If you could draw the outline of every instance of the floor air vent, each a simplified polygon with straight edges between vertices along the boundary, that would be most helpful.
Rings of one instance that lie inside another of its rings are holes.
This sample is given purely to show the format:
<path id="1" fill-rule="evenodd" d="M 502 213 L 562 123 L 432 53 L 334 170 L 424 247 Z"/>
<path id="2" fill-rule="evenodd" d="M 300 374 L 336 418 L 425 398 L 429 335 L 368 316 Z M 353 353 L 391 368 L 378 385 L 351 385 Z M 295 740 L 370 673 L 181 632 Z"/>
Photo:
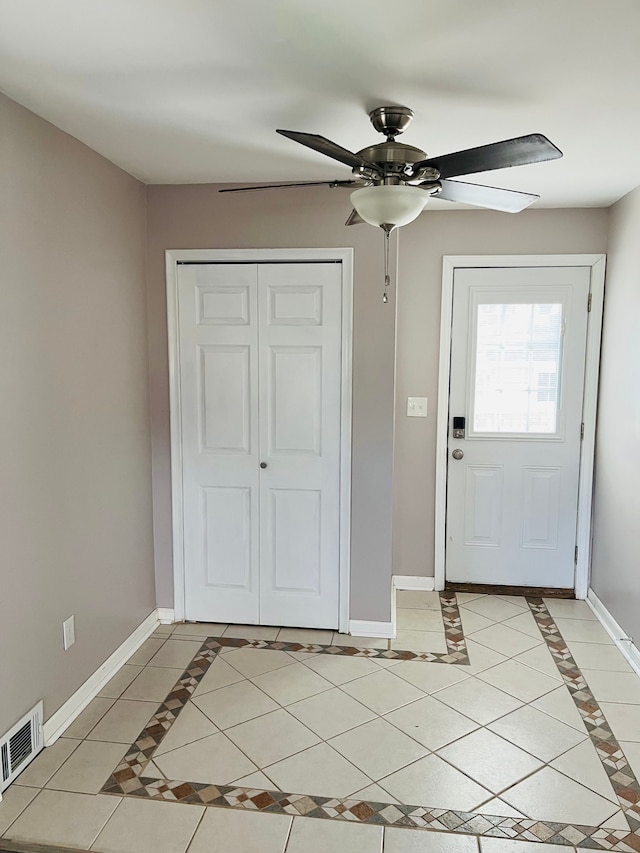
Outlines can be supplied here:
<path id="1" fill-rule="evenodd" d="M 0 739 L 0 793 L 5 790 L 8 786 L 40 751 L 43 747 L 42 727 L 43 721 L 43 705 L 41 701 Z"/>

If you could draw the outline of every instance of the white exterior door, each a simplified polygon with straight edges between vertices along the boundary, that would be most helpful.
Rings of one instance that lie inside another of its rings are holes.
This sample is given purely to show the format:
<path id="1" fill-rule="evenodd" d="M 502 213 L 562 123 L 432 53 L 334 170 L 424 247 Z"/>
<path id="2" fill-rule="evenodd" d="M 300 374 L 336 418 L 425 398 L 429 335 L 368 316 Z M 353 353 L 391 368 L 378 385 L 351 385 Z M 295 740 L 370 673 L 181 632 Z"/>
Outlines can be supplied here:
<path id="1" fill-rule="evenodd" d="M 212 264 L 180 265 L 178 287 L 186 618 L 191 620 L 338 628 L 340 527 L 341 329 L 342 281 L 340 263 Z"/>
<path id="2" fill-rule="evenodd" d="M 586 267 L 540 267 L 536 268 L 472 268 L 455 270 L 451 352 L 446 529 L 446 581 L 573 589 L 583 394 L 590 268 Z"/>

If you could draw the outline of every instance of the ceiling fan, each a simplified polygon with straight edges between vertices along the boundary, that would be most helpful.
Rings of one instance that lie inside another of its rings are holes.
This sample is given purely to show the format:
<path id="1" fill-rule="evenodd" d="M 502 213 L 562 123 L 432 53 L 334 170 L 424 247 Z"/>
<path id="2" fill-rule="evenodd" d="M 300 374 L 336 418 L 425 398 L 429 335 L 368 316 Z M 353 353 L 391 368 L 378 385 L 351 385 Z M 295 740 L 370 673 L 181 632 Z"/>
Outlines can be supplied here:
<path id="1" fill-rule="evenodd" d="M 224 189 L 219 192 L 238 192 L 266 189 L 325 185 L 333 188 L 346 187 L 353 189 L 351 199 L 354 209 L 345 224 L 352 225 L 364 222 L 381 227 L 387 233 L 414 220 L 432 196 L 446 200 L 506 212 L 519 212 L 538 199 L 537 195 L 453 180 L 449 178 L 481 172 L 541 162 L 562 157 L 562 152 L 542 134 L 532 134 L 435 157 L 428 157 L 425 151 L 395 139 L 409 126 L 414 114 L 411 109 L 401 106 L 382 106 L 370 111 L 369 117 L 375 130 L 386 136 L 386 141 L 372 145 L 354 153 L 320 135 L 280 129 L 275 132 L 353 168 L 354 178 L 350 180 L 316 181 Z"/>

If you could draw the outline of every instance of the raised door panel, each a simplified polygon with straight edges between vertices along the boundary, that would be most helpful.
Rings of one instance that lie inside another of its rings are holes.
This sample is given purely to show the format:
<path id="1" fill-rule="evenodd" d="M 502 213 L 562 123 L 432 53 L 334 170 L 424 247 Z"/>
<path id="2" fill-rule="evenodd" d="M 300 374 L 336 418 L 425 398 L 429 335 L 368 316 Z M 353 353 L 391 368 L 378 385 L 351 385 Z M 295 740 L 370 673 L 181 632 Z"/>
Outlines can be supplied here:
<path id="1" fill-rule="evenodd" d="M 556 549 L 558 545 L 560 494 L 561 468 L 525 467 L 523 471 L 522 520 L 522 548 Z"/>
<path id="2" fill-rule="evenodd" d="M 270 490 L 268 533 L 272 548 L 273 573 L 270 579 L 272 591 L 301 593 L 318 596 L 321 592 L 321 494 L 319 490 L 283 489 Z M 270 578 L 264 578 L 263 583 L 268 584 Z"/>
<path id="3" fill-rule="evenodd" d="M 248 285 L 200 284 L 197 288 L 196 300 L 197 312 L 197 325 L 249 325 L 251 321 L 250 316 L 250 290 Z"/>
<path id="4" fill-rule="evenodd" d="M 251 420 L 250 371 L 250 352 L 248 346 L 201 346 L 199 364 L 199 415 L 201 451 L 207 453 L 238 453 L 247 454 L 251 452 L 250 424 Z"/>
<path id="5" fill-rule="evenodd" d="M 269 410 L 269 455 L 296 454 L 321 455 L 322 405 L 322 347 L 290 347 L 280 346 L 269 348 L 270 364 L 267 403 Z"/>
<path id="6" fill-rule="evenodd" d="M 269 325 L 322 325 L 322 288 L 318 286 L 290 285 L 286 286 L 268 285 L 268 316 L 267 321 Z"/>
<path id="7" fill-rule="evenodd" d="M 251 488 L 215 487 L 202 488 L 201 496 L 203 540 L 203 585 L 208 588 L 223 588 L 250 591 L 252 586 L 251 568 L 252 546 L 251 538 L 253 526 L 252 521 Z"/>
<path id="8" fill-rule="evenodd" d="M 478 545 L 492 547 L 498 547 L 501 543 L 503 492 L 503 466 L 487 466 L 469 465 L 466 469 L 465 500 L 464 518 L 465 522 L 465 545 Z"/>

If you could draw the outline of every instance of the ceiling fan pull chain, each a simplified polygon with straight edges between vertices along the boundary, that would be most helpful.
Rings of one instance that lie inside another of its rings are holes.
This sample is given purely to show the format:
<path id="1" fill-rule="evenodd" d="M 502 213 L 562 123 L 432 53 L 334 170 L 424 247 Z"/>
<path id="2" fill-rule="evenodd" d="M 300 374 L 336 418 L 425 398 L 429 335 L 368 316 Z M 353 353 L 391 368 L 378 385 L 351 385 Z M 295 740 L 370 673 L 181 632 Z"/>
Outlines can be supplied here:
<path id="1" fill-rule="evenodd" d="M 388 299 L 387 290 L 390 284 L 389 266 L 390 238 L 390 229 L 384 229 L 384 283 L 383 302 L 384 304 L 388 303 Z"/>

